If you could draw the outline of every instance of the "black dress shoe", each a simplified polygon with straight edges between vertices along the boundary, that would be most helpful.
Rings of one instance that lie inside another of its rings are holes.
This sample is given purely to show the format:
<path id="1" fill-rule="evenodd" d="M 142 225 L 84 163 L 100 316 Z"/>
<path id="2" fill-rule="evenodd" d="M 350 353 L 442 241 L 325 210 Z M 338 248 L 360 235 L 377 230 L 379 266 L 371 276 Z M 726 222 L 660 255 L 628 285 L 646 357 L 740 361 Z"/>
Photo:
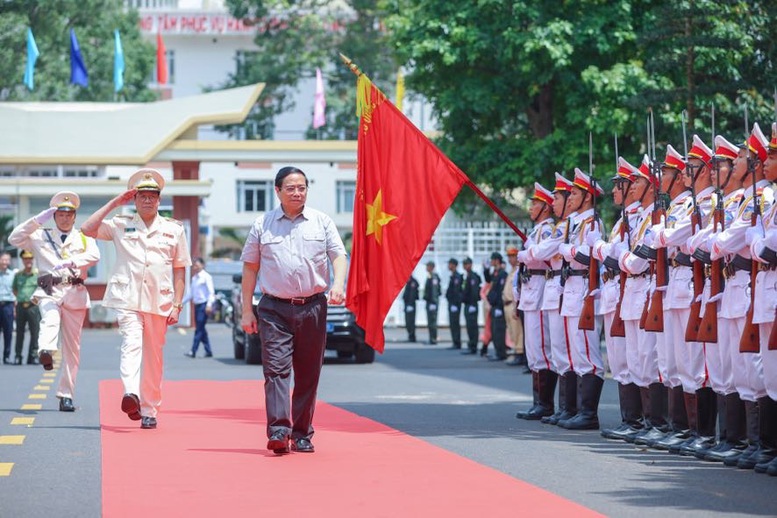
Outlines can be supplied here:
<path id="1" fill-rule="evenodd" d="M 191 358 L 195 358 L 196 356 L 196 354 L 195 353 L 191 351 L 188 351 L 184 353 L 184 355 Z"/>
<path id="2" fill-rule="evenodd" d="M 213 354 L 211 353 L 205 353 L 204 357 L 208 358 L 213 357 Z"/>
<path id="3" fill-rule="evenodd" d="M 281 430 L 278 430 L 271 435 L 268 441 L 267 445 L 267 449 L 272 451 L 277 454 L 289 453 L 289 438 L 287 434 Z"/>
<path id="4" fill-rule="evenodd" d="M 72 399 L 67 397 L 61 397 L 59 404 L 59 411 L 66 412 L 74 412 L 75 408 Z"/>
<path id="5" fill-rule="evenodd" d="M 22 365 L 22 361 L 21 357 L 16 357 L 13 363 L 15 365 Z"/>
<path id="6" fill-rule="evenodd" d="M 39 364 L 39 362 L 38 358 L 34 356 L 30 356 L 29 358 L 28 356 L 26 363 L 29 365 L 35 365 Z"/>
<path id="7" fill-rule="evenodd" d="M 487 357 L 488 361 L 496 361 L 503 362 L 505 359 L 506 361 L 506 356 L 502 357 L 503 356 L 496 356 L 492 357 Z"/>
<path id="8" fill-rule="evenodd" d="M 121 408 L 123 412 L 127 414 L 130 419 L 134 421 L 141 420 L 140 408 L 140 404 L 138 396 L 134 394 L 128 393 L 123 396 L 121 404 Z"/>
<path id="9" fill-rule="evenodd" d="M 48 371 L 53 369 L 53 359 L 51 354 L 48 350 L 44 350 L 39 352 L 39 360 L 44 369 Z"/>
<path id="10" fill-rule="evenodd" d="M 462 355 L 472 355 L 477 354 L 477 351 L 473 349 L 466 349 L 461 352 Z"/>
<path id="11" fill-rule="evenodd" d="M 297 439 L 292 439 L 291 444 L 291 450 L 296 452 L 305 453 L 312 453 L 315 451 L 314 447 L 312 443 L 309 439 L 303 438 Z"/>
<path id="12" fill-rule="evenodd" d="M 460 344 L 459 346 L 454 345 L 452 346 L 447 348 L 447 350 L 460 350 L 461 348 Z"/>
<path id="13" fill-rule="evenodd" d="M 3 358 L 3 364 L 10 364 L 12 363 L 10 359 L 10 358 L 5 357 L 7 358 Z"/>
<path id="14" fill-rule="evenodd" d="M 157 420 L 155 417 L 151 417 L 143 416 L 141 420 L 141 429 L 155 429 L 157 426 Z"/>

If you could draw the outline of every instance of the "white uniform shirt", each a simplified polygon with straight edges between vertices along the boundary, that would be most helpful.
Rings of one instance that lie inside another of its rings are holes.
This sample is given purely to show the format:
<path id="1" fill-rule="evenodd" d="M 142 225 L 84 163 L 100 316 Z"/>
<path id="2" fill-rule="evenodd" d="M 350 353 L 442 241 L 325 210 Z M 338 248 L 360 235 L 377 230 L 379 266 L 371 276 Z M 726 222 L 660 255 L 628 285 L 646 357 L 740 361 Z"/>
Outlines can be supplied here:
<path id="1" fill-rule="evenodd" d="M 207 271 L 202 270 L 192 277 L 190 286 L 181 302 L 185 303 L 191 301 L 196 305 L 206 303 L 209 309 L 215 300 L 215 292 L 212 277 Z"/>
<path id="2" fill-rule="evenodd" d="M 163 316 L 167 316 L 172 311 L 174 299 L 173 269 L 186 267 L 191 265 L 188 242 L 181 222 L 157 215 L 149 228 L 136 213 L 134 216 L 115 216 L 111 219 L 102 221 L 96 234 L 99 240 L 113 240 L 117 253 L 117 260 L 107 287 L 103 303 L 106 307 L 136 311 Z"/>

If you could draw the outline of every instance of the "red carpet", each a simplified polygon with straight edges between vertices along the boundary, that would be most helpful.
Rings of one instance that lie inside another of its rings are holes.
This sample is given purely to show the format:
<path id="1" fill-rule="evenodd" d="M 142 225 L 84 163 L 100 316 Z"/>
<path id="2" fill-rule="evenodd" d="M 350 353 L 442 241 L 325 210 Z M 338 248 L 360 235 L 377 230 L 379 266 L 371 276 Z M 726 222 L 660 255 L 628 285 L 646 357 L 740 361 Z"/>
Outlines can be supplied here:
<path id="1" fill-rule="evenodd" d="M 322 402 L 317 405 L 315 445 L 317 453 L 276 456 L 264 449 L 266 442 L 262 383 L 257 381 L 217 382 L 203 381 L 165 382 L 163 406 L 157 430 L 142 430 L 120 411 L 121 385 L 118 380 L 100 383 L 103 516 L 107 518 L 128 516 L 152 518 L 163 516 L 265 517 L 373 517 L 544 516 L 600 516 L 580 505 L 385 426 Z"/>

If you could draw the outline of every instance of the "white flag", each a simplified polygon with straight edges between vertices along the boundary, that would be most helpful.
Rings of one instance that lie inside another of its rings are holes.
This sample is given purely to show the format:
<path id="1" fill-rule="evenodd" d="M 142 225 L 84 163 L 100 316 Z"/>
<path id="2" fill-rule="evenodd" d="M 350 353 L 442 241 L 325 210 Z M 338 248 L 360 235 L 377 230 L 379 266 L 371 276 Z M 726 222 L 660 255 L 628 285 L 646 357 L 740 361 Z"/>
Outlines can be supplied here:
<path id="1" fill-rule="evenodd" d="M 326 120 L 325 115 L 326 103 L 325 99 L 323 79 L 320 68 L 316 68 L 316 86 L 314 102 L 313 119 L 313 128 L 317 129 L 325 125 Z"/>

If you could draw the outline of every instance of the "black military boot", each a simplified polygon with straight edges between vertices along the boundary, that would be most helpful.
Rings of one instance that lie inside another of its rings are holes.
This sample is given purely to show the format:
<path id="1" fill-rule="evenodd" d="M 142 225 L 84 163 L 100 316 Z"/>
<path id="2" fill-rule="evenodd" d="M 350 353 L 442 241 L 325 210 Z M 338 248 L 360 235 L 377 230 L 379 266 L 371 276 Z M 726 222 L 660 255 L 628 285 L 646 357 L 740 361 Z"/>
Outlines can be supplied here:
<path id="1" fill-rule="evenodd" d="M 754 469 L 761 452 L 762 448 L 760 440 L 760 433 L 759 410 L 758 403 L 754 401 L 745 401 L 746 426 L 747 430 L 747 440 L 749 444 L 737 461 L 736 466 L 740 469 Z"/>
<path id="2" fill-rule="evenodd" d="M 748 445 L 747 441 L 745 405 L 737 392 L 725 396 L 725 436 L 721 438 L 717 445 L 705 453 L 702 458 L 705 460 L 716 462 L 724 462 L 729 459 L 729 465 L 734 465 Z"/>
<path id="3" fill-rule="evenodd" d="M 519 415 L 516 416 L 528 420 L 539 420 L 545 417 L 552 416 L 554 412 L 553 396 L 557 380 L 556 373 L 547 369 L 543 369 L 536 373 L 537 381 L 537 404 L 522 417 Z"/>
<path id="4" fill-rule="evenodd" d="M 768 397 L 758 399 L 759 416 L 761 451 L 756 461 L 755 470 L 758 473 L 766 473 L 769 465 L 777 456 L 777 402 Z"/>
<path id="5" fill-rule="evenodd" d="M 695 441 L 698 436 L 699 431 L 698 426 L 698 398 L 696 392 L 684 392 L 683 394 L 688 423 L 689 431 L 688 438 L 678 441 L 668 438 L 656 444 L 659 449 L 662 445 L 666 445 L 669 453 L 678 454 L 680 453 L 681 448 Z"/>
<path id="6" fill-rule="evenodd" d="M 696 391 L 697 408 L 698 436 L 689 443 L 682 446 L 679 451 L 680 455 L 687 456 L 694 456 L 696 452 L 701 449 L 707 449 L 715 445 L 715 435 L 717 416 L 717 396 L 711 388 L 706 387 Z"/>
<path id="7" fill-rule="evenodd" d="M 533 400 L 533 404 L 529 410 L 521 411 L 516 412 L 516 418 L 522 419 L 526 419 L 526 416 L 531 412 L 536 411 L 539 404 L 539 373 L 532 370 L 532 382 Z"/>
<path id="8" fill-rule="evenodd" d="M 572 419 L 559 421 L 558 425 L 566 429 L 573 430 L 595 430 L 599 429 L 598 408 L 604 381 L 603 379 L 593 374 L 587 374 L 582 376 L 580 385 L 581 393 L 581 399 L 580 410 Z"/>
<path id="9" fill-rule="evenodd" d="M 602 430 L 601 435 L 606 438 L 617 440 L 627 440 L 634 437 L 643 429 L 642 416 L 642 408 L 639 388 L 633 383 L 627 384 L 619 384 L 618 389 L 622 420 L 621 425 L 614 429 L 606 430 Z"/>
<path id="10" fill-rule="evenodd" d="M 652 407 L 649 387 L 639 387 L 639 391 L 642 411 L 642 418 L 643 426 L 642 430 L 632 437 L 626 440 L 628 442 L 634 443 L 638 439 L 647 434 L 651 430 L 652 426 L 651 413 Z"/>
<path id="11" fill-rule="evenodd" d="M 557 382 L 558 390 L 558 405 L 556 411 L 550 416 L 543 417 L 539 420 L 544 424 L 557 424 L 560 417 L 566 410 L 566 385 L 564 376 L 559 377 L 556 372 L 558 383 Z"/>
<path id="12" fill-rule="evenodd" d="M 679 444 L 691 437 L 692 433 L 689 422 L 688 413 L 686 406 L 686 395 L 681 385 L 670 389 L 668 403 L 668 413 L 670 421 L 671 432 L 666 435 L 661 439 L 650 444 L 650 447 L 661 450 L 668 450 L 671 446 Z"/>
<path id="13" fill-rule="evenodd" d="M 668 396 L 669 392 L 666 386 L 661 383 L 653 383 L 648 388 L 650 395 L 650 402 L 651 408 L 650 412 L 651 418 L 651 429 L 646 433 L 641 435 L 635 439 L 634 444 L 649 446 L 664 438 L 670 430 L 668 422 Z"/>
<path id="14" fill-rule="evenodd" d="M 579 411 L 579 406 L 578 401 L 581 390 L 580 385 L 582 379 L 573 372 L 571 371 L 564 374 L 563 378 L 566 385 L 565 393 L 566 405 L 565 411 L 559 418 L 556 424 L 559 425 L 564 421 L 570 421 Z"/>

